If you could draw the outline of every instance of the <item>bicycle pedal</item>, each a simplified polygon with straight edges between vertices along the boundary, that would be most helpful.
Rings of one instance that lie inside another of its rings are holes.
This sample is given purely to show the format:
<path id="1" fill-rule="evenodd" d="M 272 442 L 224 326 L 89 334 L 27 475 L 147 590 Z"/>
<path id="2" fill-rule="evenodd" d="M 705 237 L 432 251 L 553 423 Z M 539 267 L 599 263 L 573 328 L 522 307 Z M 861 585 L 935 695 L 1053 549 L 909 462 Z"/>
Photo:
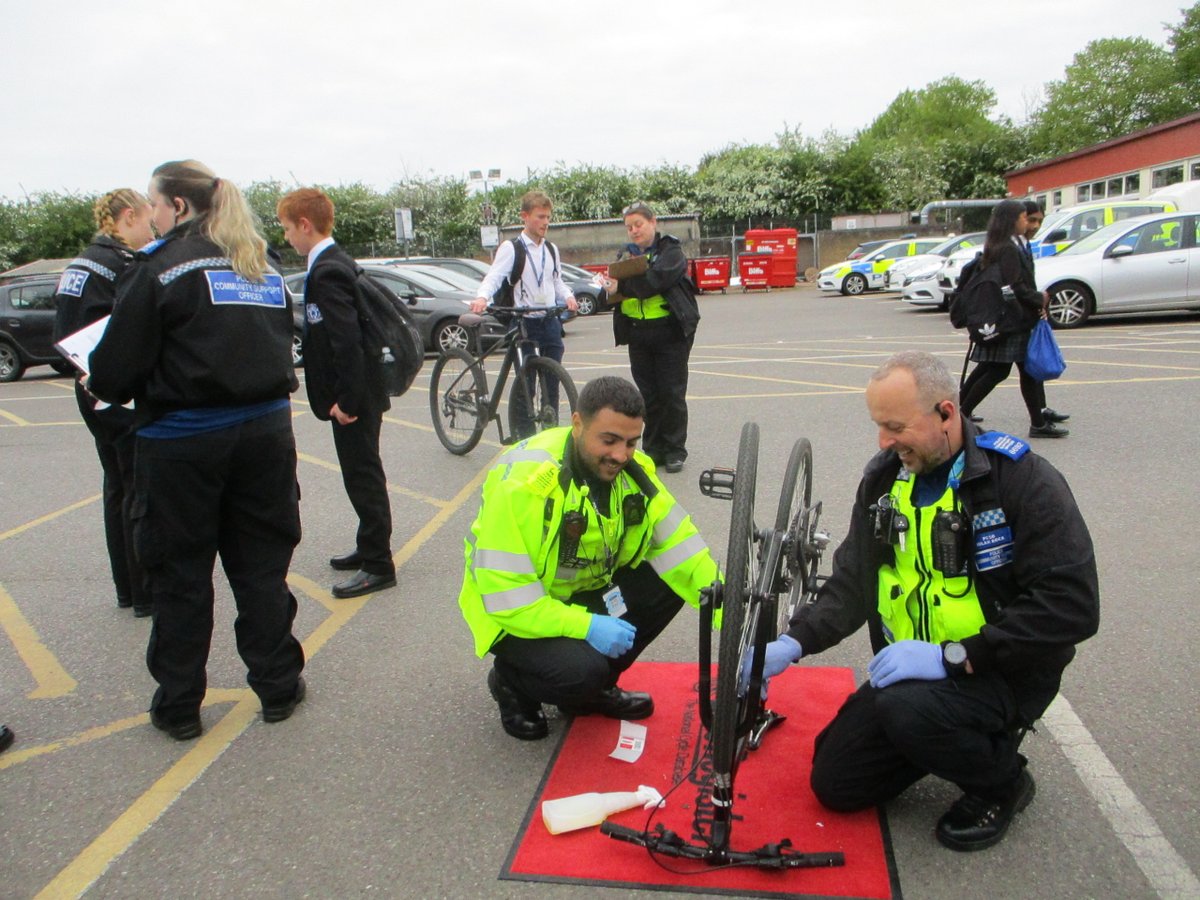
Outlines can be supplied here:
<path id="1" fill-rule="evenodd" d="M 706 496 L 723 500 L 732 500 L 736 474 L 734 469 L 726 467 L 715 467 L 701 471 L 699 478 L 699 485 L 701 493 Z"/>

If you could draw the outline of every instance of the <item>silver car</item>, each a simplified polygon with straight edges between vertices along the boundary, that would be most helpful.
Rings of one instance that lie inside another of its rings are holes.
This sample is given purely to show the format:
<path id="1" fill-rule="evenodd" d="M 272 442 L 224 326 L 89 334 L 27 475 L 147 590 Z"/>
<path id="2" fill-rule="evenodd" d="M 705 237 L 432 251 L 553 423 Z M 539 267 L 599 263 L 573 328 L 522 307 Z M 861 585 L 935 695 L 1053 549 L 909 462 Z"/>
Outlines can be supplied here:
<path id="1" fill-rule="evenodd" d="M 1038 287 L 1050 293 L 1049 317 L 1053 325 L 1064 328 L 1078 327 L 1093 316 L 1132 312 L 1198 308 L 1200 304 L 1200 214 L 1175 212 L 1154 214 L 1121 220 L 1082 238 L 1056 256 L 1037 260 L 1035 270 Z"/>

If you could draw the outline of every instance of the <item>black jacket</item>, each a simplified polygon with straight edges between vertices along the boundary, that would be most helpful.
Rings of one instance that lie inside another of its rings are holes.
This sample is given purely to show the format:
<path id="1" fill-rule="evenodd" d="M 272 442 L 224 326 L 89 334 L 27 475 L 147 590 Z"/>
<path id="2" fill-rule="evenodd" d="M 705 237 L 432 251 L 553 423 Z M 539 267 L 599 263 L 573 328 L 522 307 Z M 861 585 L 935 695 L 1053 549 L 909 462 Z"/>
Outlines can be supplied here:
<path id="1" fill-rule="evenodd" d="M 1013 534 L 1013 562 L 979 573 L 972 555 L 968 566 L 987 622 L 978 634 L 962 640 L 974 671 L 1001 673 L 1013 689 L 1026 722 L 1038 718 L 1057 692 L 1062 671 L 1074 656 L 1074 645 L 1096 633 L 1099 622 L 1098 577 L 1091 538 L 1064 477 L 1047 461 L 1030 451 L 1016 462 L 1000 452 L 982 449 L 975 443 L 980 429 L 963 419 L 965 458 L 958 495 L 969 518 L 1000 505 Z M 867 624 L 874 653 L 885 646 L 878 609 L 877 577 L 880 566 L 894 560 L 893 548 L 874 539 L 867 508 L 890 489 L 901 466 L 894 451 L 882 451 L 869 461 L 855 499 L 848 536 L 833 555 L 833 572 L 813 603 L 796 611 L 787 633 L 799 642 L 806 656 L 831 647 Z"/>
<path id="2" fill-rule="evenodd" d="M 308 275 L 304 294 L 306 323 L 303 348 L 306 387 L 312 412 L 319 420 L 330 421 L 330 411 L 335 403 L 347 415 L 380 414 L 391 407 L 379 361 L 366 358 L 364 353 L 356 301 L 357 292 L 354 259 L 334 243 L 320 254 Z"/>
<path id="3" fill-rule="evenodd" d="M 1033 259 L 1010 240 L 998 249 L 995 262 L 999 265 L 1002 285 L 1011 286 L 1022 312 L 1021 323 L 1024 329 L 1031 330 L 1038 321 L 1044 298 L 1036 286 Z"/>
<path id="4" fill-rule="evenodd" d="M 277 284 L 281 290 L 265 292 L 257 302 L 240 302 L 235 289 L 231 295 L 232 266 L 220 248 L 200 233 L 201 220 L 189 220 L 137 254 L 126 278 L 122 279 L 112 316 L 101 342 L 91 354 L 89 388 L 93 394 L 113 404 L 135 399 L 139 425 L 154 421 L 167 412 L 182 409 L 247 405 L 286 397 L 299 386 L 292 365 L 292 316 L 280 275 L 270 271 L 272 289 Z"/>
<path id="5" fill-rule="evenodd" d="M 662 294 L 671 310 L 671 318 L 684 339 L 695 333 L 700 317 L 695 291 L 688 273 L 688 261 L 678 240 L 672 236 L 656 233 L 655 241 L 645 252 L 650 258 L 649 269 L 644 274 L 619 281 L 619 292 L 627 298 L 644 299 Z M 616 345 L 628 343 L 631 326 L 629 318 L 622 313 L 618 304 L 614 309 L 613 324 Z"/>
<path id="6" fill-rule="evenodd" d="M 54 335 L 56 341 L 79 330 L 111 313 L 115 300 L 117 284 L 122 274 L 134 259 L 134 251 L 119 240 L 100 233 L 80 254 L 67 265 L 55 298 L 56 316 Z"/>

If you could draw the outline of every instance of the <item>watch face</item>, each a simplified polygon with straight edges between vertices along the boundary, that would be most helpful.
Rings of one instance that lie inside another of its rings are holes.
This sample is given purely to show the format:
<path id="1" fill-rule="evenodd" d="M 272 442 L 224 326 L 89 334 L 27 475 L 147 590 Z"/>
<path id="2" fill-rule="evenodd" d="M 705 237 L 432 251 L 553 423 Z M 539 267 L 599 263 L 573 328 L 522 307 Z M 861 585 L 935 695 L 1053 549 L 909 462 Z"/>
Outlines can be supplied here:
<path id="1" fill-rule="evenodd" d="M 946 663 L 957 666 L 965 664 L 967 660 L 967 654 L 965 648 L 961 643 L 955 642 L 951 642 L 946 645 L 944 649 L 944 659 Z"/>

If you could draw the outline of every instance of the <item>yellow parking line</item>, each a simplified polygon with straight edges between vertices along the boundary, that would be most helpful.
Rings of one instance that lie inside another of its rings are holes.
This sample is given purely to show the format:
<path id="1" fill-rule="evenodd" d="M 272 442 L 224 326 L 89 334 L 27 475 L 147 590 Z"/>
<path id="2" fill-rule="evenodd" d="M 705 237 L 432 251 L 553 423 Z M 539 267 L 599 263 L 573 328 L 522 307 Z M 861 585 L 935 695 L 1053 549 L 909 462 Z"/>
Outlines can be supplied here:
<path id="1" fill-rule="evenodd" d="M 330 591 L 307 577 L 296 573 L 289 572 L 287 576 L 287 582 L 294 589 L 300 591 L 318 602 L 331 612 L 335 609 L 336 603 Z"/>
<path id="2" fill-rule="evenodd" d="M 77 685 L 76 680 L 69 675 L 39 637 L 34 629 L 24 617 L 8 592 L 0 585 L 0 625 L 8 635 L 11 642 L 37 684 L 36 688 L 26 696 L 31 699 L 51 698 L 65 696 L 74 690 Z"/>
<path id="3" fill-rule="evenodd" d="M 422 502 L 440 509 L 445 508 L 447 502 L 443 500 L 419 493 L 406 488 L 389 482 L 386 488 L 391 492 Z M 339 465 L 309 454 L 298 452 L 297 459 L 340 474 L 341 469 Z"/>
<path id="4" fill-rule="evenodd" d="M 82 896 L 122 854 L 127 851 L 218 758 L 255 719 L 259 706 L 258 699 L 250 693 L 198 740 L 195 745 L 35 896 L 47 900 Z M 393 556 L 400 568 L 476 493 L 494 462 L 495 456 Z M 306 658 L 310 660 L 373 595 L 337 602 L 331 616 L 324 620 L 303 643 Z"/>
<path id="5" fill-rule="evenodd" d="M 714 372 L 697 369 L 691 369 L 692 374 L 704 374 L 719 378 L 738 379 L 801 386 L 805 386 L 847 393 L 861 393 L 864 388 L 801 380 L 765 376 L 747 375 L 724 372 Z"/>
<path id="6" fill-rule="evenodd" d="M 16 425 L 21 426 L 29 425 L 28 421 L 18 416 L 3 409 L 0 409 L 0 417 L 6 419 Z"/>
<path id="7" fill-rule="evenodd" d="M 13 537 L 39 525 L 43 524 L 95 502 L 101 498 L 101 494 L 97 494 L 90 497 L 16 527 L 0 533 L 0 541 Z"/>

